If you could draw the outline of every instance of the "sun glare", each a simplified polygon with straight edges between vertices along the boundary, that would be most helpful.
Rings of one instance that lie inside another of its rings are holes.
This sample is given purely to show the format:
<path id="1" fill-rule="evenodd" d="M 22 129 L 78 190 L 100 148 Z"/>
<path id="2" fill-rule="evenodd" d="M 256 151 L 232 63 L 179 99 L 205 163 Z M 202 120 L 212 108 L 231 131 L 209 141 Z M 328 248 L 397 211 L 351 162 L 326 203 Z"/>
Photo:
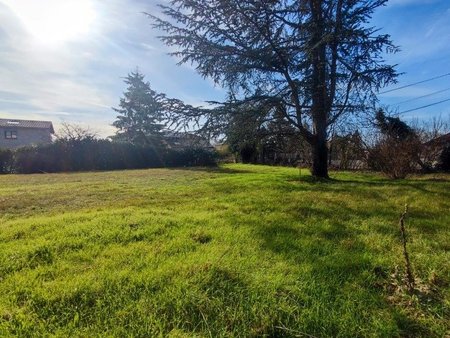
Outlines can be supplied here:
<path id="1" fill-rule="evenodd" d="M 91 0 L 5 0 L 6 4 L 15 12 L 31 35 L 37 40 L 42 43 L 50 44 L 59 43 L 81 38 L 89 34 L 90 30 L 95 18 L 95 12 Z"/>

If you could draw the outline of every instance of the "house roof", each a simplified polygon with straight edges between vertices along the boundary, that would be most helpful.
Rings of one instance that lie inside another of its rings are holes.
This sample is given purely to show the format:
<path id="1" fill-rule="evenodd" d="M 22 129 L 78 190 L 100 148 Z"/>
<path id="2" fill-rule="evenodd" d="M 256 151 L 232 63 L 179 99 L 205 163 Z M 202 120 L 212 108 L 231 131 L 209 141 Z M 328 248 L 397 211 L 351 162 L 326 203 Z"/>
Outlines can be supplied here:
<path id="1" fill-rule="evenodd" d="M 443 146 L 447 144 L 450 144 L 450 133 L 448 133 L 443 135 L 442 135 L 425 143 L 425 145 L 430 146 Z"/>
<path id="2" fill-rule="evenodd" d="M 53 125 L 51 121 L 44 121 L 28 120 L 8 119 L 4 119 L 0 118 L 0 127 L 7 127 L 24 128 L 45 129 L 49 129 L 51 133 L 54 133 L 54 130 Z"/>

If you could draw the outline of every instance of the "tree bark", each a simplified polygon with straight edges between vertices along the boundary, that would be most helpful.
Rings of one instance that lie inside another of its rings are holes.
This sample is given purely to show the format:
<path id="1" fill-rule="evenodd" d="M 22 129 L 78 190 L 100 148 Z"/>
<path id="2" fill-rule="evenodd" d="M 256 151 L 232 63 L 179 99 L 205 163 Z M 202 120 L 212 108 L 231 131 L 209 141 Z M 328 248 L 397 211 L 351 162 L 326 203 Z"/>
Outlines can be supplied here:
<path id="1" fill-rule="evenodd" d="M 328 159 L 327 136 L 327 118 L 329 111 L 327 108 L 328 97 L 326 76 L 326 47 L 322 40 L 325 32 L 322 4 L 323 0 L 310 0 L 313 24 L 312 27 L 311 52 L 312 76 L 312 105 L 311 110 L 313 122 L 314 138 L 312 144 L 313 165 L 312 166 L 312 175 L 321 178 L 328 178 Z"/>
<path id="2" fill-rule="evenodd" d="M 316 136 L 314 141 L 312 145 L 312 161 L 313 159 L 312 168 L 312 175 L 316 177 L 323 178 L 329 178 L 328 173 L 328 155 L 327 138 L 326 125 L 317 124 L 316 127 Z"/>

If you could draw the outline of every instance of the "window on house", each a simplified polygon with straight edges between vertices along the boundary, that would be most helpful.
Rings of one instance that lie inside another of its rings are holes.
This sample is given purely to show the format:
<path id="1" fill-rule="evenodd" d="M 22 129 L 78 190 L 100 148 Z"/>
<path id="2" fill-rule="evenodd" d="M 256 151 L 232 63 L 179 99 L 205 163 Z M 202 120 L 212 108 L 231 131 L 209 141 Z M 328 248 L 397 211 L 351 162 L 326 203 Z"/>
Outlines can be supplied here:
<path id="1" fill-rule="evenodd" d="M 17 139 L 17 131 L 5 131 L 5 139 Z"/>

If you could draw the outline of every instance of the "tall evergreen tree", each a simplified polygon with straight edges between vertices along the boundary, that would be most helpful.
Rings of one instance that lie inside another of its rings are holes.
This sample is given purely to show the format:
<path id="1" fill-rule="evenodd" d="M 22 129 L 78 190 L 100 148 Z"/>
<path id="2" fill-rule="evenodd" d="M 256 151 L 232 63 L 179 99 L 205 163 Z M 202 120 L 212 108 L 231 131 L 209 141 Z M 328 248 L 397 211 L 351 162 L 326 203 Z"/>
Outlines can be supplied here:
<path id="1" fill-rule="evenodd" d="M 181 59 L 180 63 L 194 63 L 198 72 L 205 77 L 209 77 L 226 87 L 230 87 L 239 99 L 237 101 L 264 101 L 273 105 L 274 109 L 283 110 L 285 117 L 311 146 L 313 155 L 312 174 L 319 177 L 328 177 L 327 159 L 328 155 L 327 140 L 329 128 L 346 114 L 358 112 L 370 101 L 376 100 L 376 93 L 382 86 L 395 81 L 397 74 L 393 67 L 384 63 L 383 53 L 396 51 L 397 47 L 393 45 L 388 35 L 382 34 L 368 23 L 375 9 L 385 4 L 387 0 L 207 0 L 172 0 L 160 5 L 164 18 L 150 15 L 156 28 L 166 32 L 161 41 L 178 49 L 173 54 Z M 207 124 L 218 120 L 215 116 L 209 121 L 204 117 Z"/>
<path id="2" fill-rule="evenodd" d="M 123 98 L 120 99 L 119 108 L 113 108 L 118 114 L 116 121 L 113 124 L 118 130 L 114 139 L 143 145 L 160 146 L 162 141 L 162 131 L 164 127 L 163 120 L 163 105 L 161 101 L 165 95 L 159 94 L 150 88 L 149 82 L 144 81 L 144 75 L 137 70 L 131 73 L 123 80 L 128 86 L 124 94 Z"/>

